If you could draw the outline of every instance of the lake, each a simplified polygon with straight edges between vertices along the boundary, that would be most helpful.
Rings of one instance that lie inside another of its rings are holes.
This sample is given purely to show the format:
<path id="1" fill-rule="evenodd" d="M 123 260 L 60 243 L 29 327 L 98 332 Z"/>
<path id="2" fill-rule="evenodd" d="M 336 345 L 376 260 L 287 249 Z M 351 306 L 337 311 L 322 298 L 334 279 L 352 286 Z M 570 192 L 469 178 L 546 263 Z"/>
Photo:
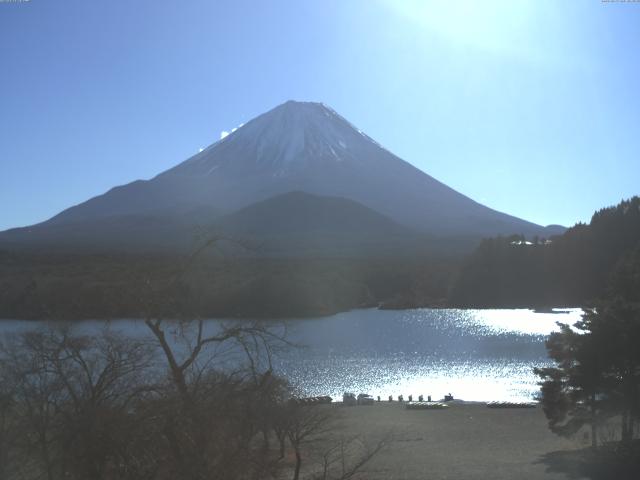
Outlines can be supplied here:
<path id="1" fill-rule="evenodd" d="M 472 401 L 509 400 L 516 401 L 530 401 L 538 390 L 532 368 L 550 365 L 544 345 L 545 338 L 557 327 L 555 322 L 572 323 L 580 319 L 581 309 L 563 309 L 548 313 L 539 313 L 529 310 L 484 310 L 438 309 L 390 310 L 363 309 L 317 318 L 288 321 L 289 338 L 305 347 L 289 350 L 275 359 L 273 369 L 283 374 L 305 395 L 329 395 L 340 399 L 344 391 L 365 392 L 385 399 L 390 395 L 432 396 L 435 401 L 450 392 L 457 398 Z M 110 322 L 111 327 L 134 336 L 147 335 L 146 326 L 140 320 L 118 320 Z M 33 328 L 42 323 L 6 320 L 0 323 L 0 332 L 12 332 Z M 104 322 L 88 321 L 79 323 L 79 328 L 88 331 L 100 329 Z"/>

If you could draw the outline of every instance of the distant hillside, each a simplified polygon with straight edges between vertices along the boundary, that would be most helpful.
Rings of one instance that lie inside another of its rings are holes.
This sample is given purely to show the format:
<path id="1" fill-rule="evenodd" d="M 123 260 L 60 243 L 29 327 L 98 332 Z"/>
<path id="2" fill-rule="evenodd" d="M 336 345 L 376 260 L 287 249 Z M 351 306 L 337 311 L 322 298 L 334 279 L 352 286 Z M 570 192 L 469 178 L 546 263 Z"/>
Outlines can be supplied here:
<path id="1" fill-rule="evenodd" d="M 75 253 L 120 252 L 155 253 L 162 252 L 187 252 L 193 250 L 202 240 L 201 236 L 219 216 L 219 212 L 212 208 L 201 207 L 183 212 L 170 211 L 166 212 L 152 211 L 147 213 L 105 216 L 71 222 L 53 223 L 43 223 L 28 227 L 11 229 L 0 233 L 0 248 L 9 250 L 45 251 Z"/>
<path id="2" fill-rule="evenodd" d="M 463 266 L 453 286 L 450 300 L 452 304 L 460 306 L 489 307 L 541 306 L 556 305 L 581 305 L 604 294 L 610 282 L 615 282 L 619 272 L 624 272 L 626 264 L 637 259 L 640 248 L 640 197 L 634 197 L 615 206 L 602 209 L 594 214 L 589 224 L 578 224 L 566 231 L 563 235 L 552 238 L 550 242 L 527 244 L 518 237 L 501 237 L 484 240 Z M 638 284 L 637 279 L 625 283 Z"/>
<path id="3" fill-rule="evenodd" d="M 376 253 L 402 256 L 414 251 L 441 248 L 428 237 L 395 222 L 389 218 L 352 200 L 342 198 L 321 196 L 300 192 L 290 192 L 257 203 L 221 218 L 214 224 L 213 229 L 235 238 L 245 239 L 258 246 L 260 254 L 302 255 L 350 255 L 361 256 Z"/>
<path id="4" fill-rule="evenodd" d="M 301 233 L 315 234 L 320 233 L 332 233 L 367 236 L 396 236 L 413 235 L 417 232 L 402 226 L 385 216 L 354 201 L 342 198 L 321 196 L 300 192 L 290 192 L 251 205 L 221 219 L 218 225 L 225 231 L 244 234 L 267 235 L 285 235 Z"/>
<path id="5" fill-rule="evenodd" d="M 459 255 L 420 249 L 404 242 L 413 237 L 419 243 L 436 241 L 416 234 L 372 210 L 349 200 L 292 192 L 253 205 L 215 220 L 215 229 L 251 239 L 269 254 L 249 255 L 204 255 L 187 270 L 187 275 L 178 275 L 188 263 L 186 255 L 129 253 L 125 254 L 65 253 L 36 250 L 0 251 L 0 318 L 51 318 L 55 319 L 136 318 L 150 313 L 167 317 L 186 316 L 290 317 L 327 314 L 358 307 L 407 308 L 430 306 L 493 307 L 577 306 L 603 294 L 611 281 L 628 298 L 640 301 L 640 198 L 636 197 L 595 213 L 589 225 L 578 224 L 560 236 L 527 240 L 520 236 L 487 238 L 463 264 Z M 306 254 L 290 256 L 278 254 L 279 247 L 287 252 L 300 251 Z M 349 256 L 347 246 L 359 246 L 358 255 Z M 396 254 L 383 256 L 383 246 Z M 449 244 L 455 240 L 443 238 L 438 241 Z M 327 255 L 328 250 L 342 255 Z"/>
<path id="6" fill-rule="evenodd" d="M 302 192 L 290 192 L 261 201 L 224 216 L 214 209 L 203 207 L 179 214 L 175 212 L 150 212 L 146 214 L 109 216 L 69 223 L 47 223 L 0 232 L 0 247 L 9 250 L 77 254 L 86 253 L 189 254 L 209 238 L 220 235 L 233 241 L 218 245 L 229 254 L 247 256 L 367 256 L 371 255 L 400 256 L 423 254 L 449 256 L 469 252 L 477 242 L 477 237 L 432 237 L 404 226 L 381 214 L 352 200 L 343 198 L 314 195 Z"/>
<path id="7" fill-rule="evenodd" d="M 176 279 L 187 263 L 186 258 L 181 256 L 126 254 L 61 254 L 0 251 L 0 319 L 56 319 L 73 320 L 107 318 L 138 318 L 153 314 L 169 317 L 292 317 L 324 315 L 359 307 L 374 307 L 381 304 L 395 305 L 408 299 L 415 305 L 441 304 L 444 300 L 450 280 L 457 267 L 455 259 L 433 260 L 415 257 L 395 258 L 327 258 L 203 257 L 176 283 Z"/>

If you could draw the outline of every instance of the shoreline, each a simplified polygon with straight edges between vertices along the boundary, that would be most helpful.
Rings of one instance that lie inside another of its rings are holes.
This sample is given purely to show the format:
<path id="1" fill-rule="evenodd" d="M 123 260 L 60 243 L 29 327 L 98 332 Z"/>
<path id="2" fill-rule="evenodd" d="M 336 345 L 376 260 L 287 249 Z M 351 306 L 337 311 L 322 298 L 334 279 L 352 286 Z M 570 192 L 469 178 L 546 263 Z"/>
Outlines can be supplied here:
<path id="1" fill-rule="evenodd" d="M 382 305 L 375 306 L 362 306 L 348 309 L 302 315 L 281 316 L 277 317 L 269 316 L 227 316 L 207 317 L 206 320 L 233 320 L 244 321 L 256 320 L 268 322 L 306 320 L 329 317 L 344 313 L 369 310 L 374 311 L 402 311 L 425 310 L 528 310 L 535 313 L 559 315 L 568 314 L 572 310 L 581 309 L 581 306 L 560 306 L 544 307 L 522 306 L 498 306 L 494 307 L 480 306 L 453 306 L 447 305 L 413 306 L 398 308 L 386 308 Z M 64 320 L 51 318 L 32 318 L 6 317 L 0 316 L 0 322 L 11 321 L 36 322 L 69 322 L 112 321 L 125 320 L 144 321 L 146 317 L 140 316 L 108 317 L 92 317 L 72 318 Z M 178 319 L 167 318 L 168 321 L 178 321 Z"/>

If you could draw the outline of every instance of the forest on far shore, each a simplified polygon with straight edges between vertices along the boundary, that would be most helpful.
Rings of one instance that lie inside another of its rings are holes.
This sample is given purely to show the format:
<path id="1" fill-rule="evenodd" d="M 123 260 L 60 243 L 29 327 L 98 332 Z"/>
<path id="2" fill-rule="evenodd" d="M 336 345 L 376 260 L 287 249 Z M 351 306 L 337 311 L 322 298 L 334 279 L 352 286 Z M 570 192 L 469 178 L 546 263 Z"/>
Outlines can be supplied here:
<path id="1" fill-rule="evenodd" d="M 37 319 L 142 318 L 151 310 L 165 317 L 288 317 L 326 315 L 355 308 L 373 307 L 388 308 L 445 307 L 502 308 L 548 308 L 556 306 L 579 306 L 603 295 L 612 282 L 640 292 L 640 197 L 633 198 L 596 212 L 589 224 L 578 224 L 552 239 L 526 238 L 518 235 L 484 239 L 471 255 L 450 254 L 409 256 L 402 252 L 395 256 L 341 258 L 301 257 L 296 258 L 220 255 L 205 250 L 195 258 L 183 255 L 97 254 L 65 254 L 40 251 L 0 251 L 0 318 Z"/>
<path id="2" fill-rule="evenodd" d="M 626 289 L 640 293 L 640 197 L 634 197 L 611 207 L 602 209 L 594 214 L 589 224 L 577 224 L 562 235 L 548 239 L 534 239 L 528 241 L 518 236 L 485 239 L 466 261 L 452 285 L 448 303 L 455 306 L 484 308 L 491 307 L 528 307 L 579 306 L 604 295 L 607 288 Z"/>

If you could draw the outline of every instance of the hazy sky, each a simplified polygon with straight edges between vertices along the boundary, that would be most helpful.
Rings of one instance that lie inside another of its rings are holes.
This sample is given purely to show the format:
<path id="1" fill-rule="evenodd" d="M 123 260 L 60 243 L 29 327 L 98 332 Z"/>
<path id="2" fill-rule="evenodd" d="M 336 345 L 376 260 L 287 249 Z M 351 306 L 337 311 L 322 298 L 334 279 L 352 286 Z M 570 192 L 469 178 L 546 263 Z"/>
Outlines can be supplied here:
<path id="1" fill-rule="evenodd" d="M 589 219 L 594 210 L 640 192 L 640 3 L 584 1 L 456 1 L 347 0 L 289 1 L 34 0 L 0 5 L 0 229 L 34 223 L 120 184 L 152 177 L 220 138 L 220 134 L 289 99 L 323 101 L 391 151 L 459 191 L 491 207 L 541 224 L 558 223 L 568 225 Z"/>

